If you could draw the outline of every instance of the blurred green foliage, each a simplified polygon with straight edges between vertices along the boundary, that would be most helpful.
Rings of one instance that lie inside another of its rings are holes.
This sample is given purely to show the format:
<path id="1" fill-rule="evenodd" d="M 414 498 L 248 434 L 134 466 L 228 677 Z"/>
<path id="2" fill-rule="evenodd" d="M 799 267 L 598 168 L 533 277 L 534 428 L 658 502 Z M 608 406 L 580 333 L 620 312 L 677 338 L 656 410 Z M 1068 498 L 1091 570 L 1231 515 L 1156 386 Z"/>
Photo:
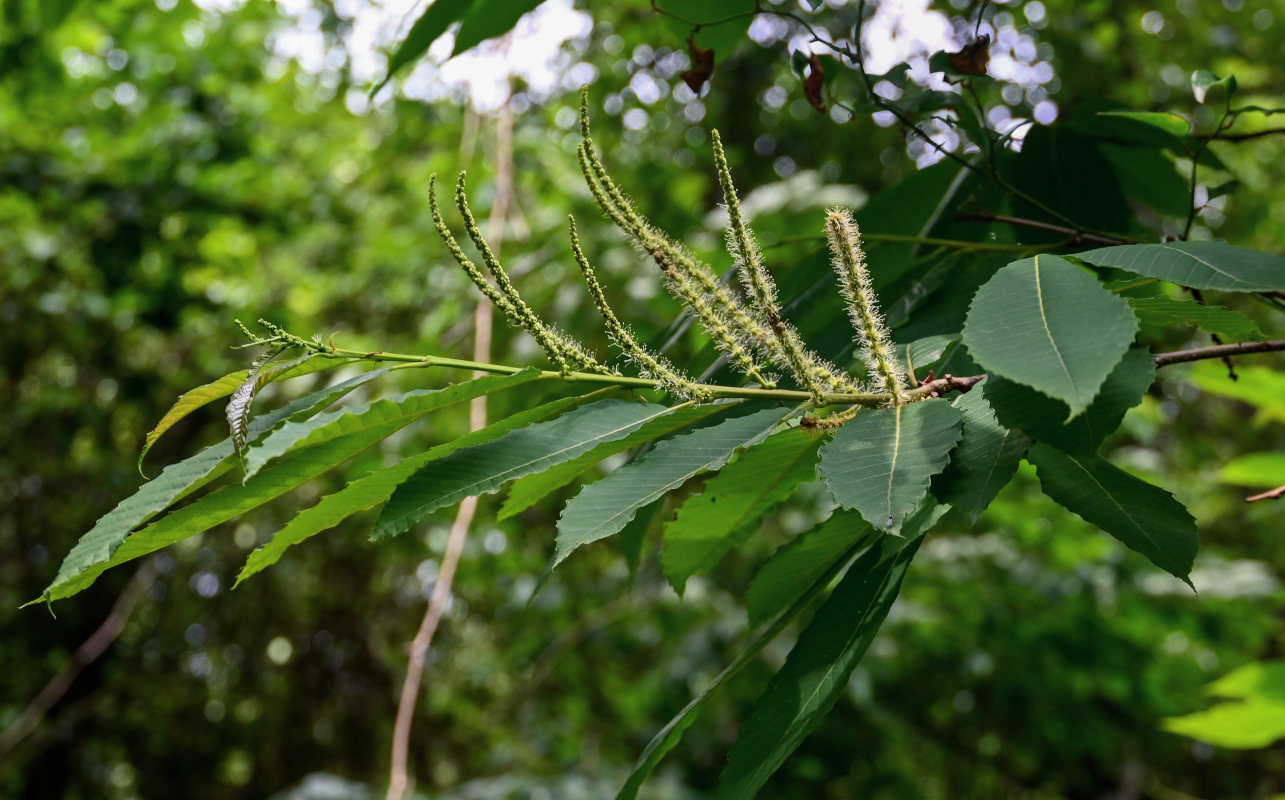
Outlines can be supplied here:
<path id="1" fill-rule="evenodd" d="M 294 23 L 267 3 L 217 11 L 184 3 L 119 0 L 107 3 L 6 3 L 0 35 L 0 453 L 0 729 L 10 724 L 95 628 L 131 576 L 126 568 L 49 614 L 16 606 L 38 595 L 78 536 L 140 481 L 133 461 L 146 431 L 181 391 L 245 365 L 232 319 L 262 317 L 354 346 L 466 356 L 473 295 L 430 231 L 425 188 L 429 174 L 469 169 L 479 211 L 490 204 L 493 125 L 455 103 L 386 99 L 370 110 L 353 98 L 367 89 L 342 62 L 312 71 L 264 46 Z M 1217 364 L 1169 369 L 1109 447 L 1116 461 L 1175 490 L 1202 524 L 1194 595 L 1040 495 L 1034 475 L 1022 473 L 974 527 L 936 534 L 924 545 L 898 604 L 835 711 L 768 785 L 763 797 L 969 798 L 1260 797 L 1285 790 L 1285 750 L 1222 751 L 1160 730 L 1161 718 L 1203 708 L 1202 685 L 1250 659 L 1280 656 L 1284 607 L 1279 505 L 1245 503 L 1219 472 L 1233 457 L 1280 448 L 1278 400 L 1233 392 Z M 154 557 L 156 574 L 112 649 L 83 673 L 39 727 L 0 758 L 0 795 L 32 798 L 267 797 L 323 771 L 344 777 L 354 798 L 381 788 L 405 648 L 434 581 L 450 515 L 444 511 L 419 533 L 373 548 L 362 517 L 294 550 L 275 568 L 227 592 L 245 554 L 321 490 L 307 486 L 268 512 Z M 824 500 L 806 491 L 709 578 L 694 578 L 681 602 L 666 586 L 650 548 L 636 578 L 607 547 L 569 561 L 528 605 L 551 552 L 556 498 L 501 524 L 485 502 L 428 668 L 412 752 L 420 789 L 436 797 L 600 797 L 613 792 L 646 740 L 736 653 L 745 629 L 740 603 L 757 559 L 819 519 Z M 706 129 L 718 126 L 787 298 L 807 295 L 825 268 L 817 227 L 820 207 L 891 192 L 929 203 L 954 176 L 949 164 L 916 171 L 925 150 L 863 116 L 841 123 L 813 112 L 782 48 L 745 42 L 723 57 L 701 100 L 677 99 L 683 36 L 645 7 L 591 5 L 597 23 L 575 57 L 597 67 L 598 139 L 618 177 L 655 221 L 722 265 Z M 1132 109 L 1189 111 L 1199 128 L 1215 121 L 1185 93 L 1193 69 L 1237 75 L 1244 101 L 1281 106 L 1280 61 L 1285 4 L 1048 2 L 992 6 L 1033 40 L 1055 77 L 1016 96 L 1012 109 L 1054 99 L 1064 120 L 1088 119 L 1104 98 Z M 534 306 L 605 351 L 563 243 L 565 213 L 597 221 L 574 164 L 573 96 L 556 95 L 517 114 L 514 157 L 517 200 L 506 252 Z M 1240 188 L 1200 222 L 1235 243 L 1278 252 L 1285 207 L 1277 195 L 1285 138 L 1269 136 L 1213 148 Z M 649 787 L 652 797 L 700 797 L 712 789 L 741 717 L 788 650 L 781 641 L 714 701 Z M 581 227 L 624 317 L 659 342 L 677 309 L 604 223 Z M 206 409 L 160 440 L 148 463 L 165 464 L 223 436 L 218 410 Z M 324 48 L 341 53 L 351 8 L 315 6 Z M 393 443 L 405 451 L 457 435 L 467 422 L 456 414 Z M 531 342 L 498 327 L 495 361 L 536 361 Z M 969 255 L 955 279 L 980 284 L 1004 259 Z M 699 339 L 679 344 L 673 360 L 703 366 L 713 359 Z M 858 214 L 868 232 L 897 233 L 897 218 Z M 899 341 L 949 330 L 953 308 L 940 308 L 935 330 L 903 331 Z M 640 100 L 638 75 L 667 86 L 655 103 Z M 970 32 L 976 5 L 954 3 L 955 29 Z M 495 417 L 543 397 L 497 397 Z M 896 263 L 899 244 L 872 246 L 871 262 Z M 1263 332 L 1280 335 L 1279 321 L 1248 303 Z M 401 378 L 407 387 L 448 382 L 449 374 Z M 830 12 L 838 30 L 855 19 L 849 5 Z M 359 456 L 354 472 L 383 454 Z"/>

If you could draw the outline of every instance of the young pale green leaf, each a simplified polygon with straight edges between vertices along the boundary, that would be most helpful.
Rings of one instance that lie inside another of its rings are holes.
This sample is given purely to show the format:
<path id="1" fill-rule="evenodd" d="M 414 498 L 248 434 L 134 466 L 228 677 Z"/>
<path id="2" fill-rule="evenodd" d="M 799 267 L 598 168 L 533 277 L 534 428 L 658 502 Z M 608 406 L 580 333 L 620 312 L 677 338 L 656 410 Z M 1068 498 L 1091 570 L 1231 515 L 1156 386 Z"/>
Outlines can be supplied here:
<path id="1" fill-rule="evenodd" d="M 756 627 L 790 605 L 838 561 L 868 539 L 871 543 L 880 537 L 857 512 L 837 509 L 829 519 L 816 528 L 801 535 L 779 549 L 762 565 L 751 582 L 746 597 L 749 627 Z"/>
<path id="2" fill-rule="evenodd" d="M 1238 456 L 1225 463 L 1219 470 L 1218 477 L 1220 482 L 1242 486 L 1270 488 L 1285 485 L 1285 452 L 1259 452 Z"/>
<path id="3" fill-rule="evenodd" d="M 608 399 L 578 408 L 554 420 L 516 430 L 494 441 L 457 451 L 445 458 L 428 463 L 398 487 L 380 513 L 372 539 L 378 540 L 402 533 L 428 514 L 471 496 L 498 491 L 506 482 L 574 458 L 604 442 L 623 438 L 664 410 L 660 406 L 628 400 Z"/>
<path id="4" fill-rule="evenodd" d="M 404 459 L 396 465 L 375 471 L 347 483 L 344 488 L 321 498 L 315 505 L 299 512 L 268 542 L 251 553 L 236 580 L 234 588 L 246 579 L 277 562 L 288 548 L 333 527 L 352 515 L 372 508 L 385 502 L 397 487 L 428 462 L 445 457 L 456 450 L 490 441 L 512 430 L 549 417 L 581 401 L 581 396 L 555 400 L 504 418 L 483 428 Z"/>
<path id="5" fill-rule="evenodd" d="M 1164 328 L 1174 325 L 1190 325 L 1206 332 L 1239 341 L 1250 340 L 1261 340 L 1266 338 L 1253 321 L 1241 312 L 1218 306 L 1205 305 L 1191 300 L 1184 300 L 1166 297 L 1128 297 L 1127 300 L 1137 316 L 1144 330 L 1159 332 Z"/>
<path id="6" fill-rule="evenodd" d="M 402 68 L 424 56 L 433 42 L 442 35 L 451 24 L 461 18 L 469 9 L 475 0 L 435 0 L 415 21 L 404 39 L 390 55 L 387 72 L 383 80 L 371 90 L 371 95 L 375 94 Z"/>
<path id="7" fill-rule="evenodd" d="M 950 452 L 961 436 L 962 413 L 944 400 L 929 400 L 896 407 L 864 410 L 841 428 L 830 442 L 821 449 L 819 471 L 837 502 L 845 508 L 856 508 L 874 528 L 896 533 L 906 518 L 926 495 L 932 478 L 946 467 Z"/>
<path id="8" fill-rule="evenodd" d="M 1240 401 L 1257 409 L 1255 422 L 1270 421 L 1285 421 L 1285 373 L 1272 367 L 1252 365 L 1237 365 L 1238 380 L 1231 377 L 1224 365 L 1209 360 L 1193 365 L 1183 377 L 1204 392 Z"/>
<path id="9" fill-rule="evenodd" d="M 916 536 L 890 558 L 886 554 L 888 538 L 876 543 L 854 563 L 799 638 L 780 671 L 771 680 L 741 730 L 722 773 L 715 795 L 718 800 L 741 800 L 754 797 L 772 773 L 776 771 L 830 709 L 846 687 L 851 674 L 880 627 L 898 593 L 907 568 L 923 537 Z"/>
<path id="10" fill-rule="evenodd" d="M 1196 289 L 1239 292 L 1274 291 L 1285 290 L 1285 258 L 1253 249 L 1211 241 L 1196 241 L 1112 246 L 1075 254 L 1075 258 L 1097 266 L 1116 268 Z"/>
<path id="11" fill-rule="evenodd" d="M 942 499 L 968 516 L 974 524 L 997 494 L 1011 479 L 1029 445 L 1029 438 L 1022 432 L 1001 424 L 982 390 L 995 378 L 989 378 L 970 391 L 955 398 L 952 403 L 963 415 L 961 440 L 951 455 L 951 462 L 935 484 L 934 492 Z M 1040 396 L 1044 402 L 1054 402 Z"/>
<path id="12" fill-rule="evenodd" d="M 1239 749 L 1251 749 L 1264 748 L 1285 737 L 1285 700 L 1253 699 L 1252 700 L 1220 703 L 1207 710 L 1161 720 L 1161 727 L 1167 731 L 1197 739 L 1219 747 Z"/>
<path id="13" fill-rule="evenodd" d="M 497 515 L 500 520 L 511 517 L 534 504 L 549 493 L 570 483 L 587 469 L 608 456 L 635 448 L 722 413 L 735 406 L 725 404 L 673 406 L 658 412 L 656 418 L 647 422 L 624 438 L 602 443 L 583 455 L 518 480 L 510 487 L 508 496 Z"/>
<path id="14" fill-rule="evenodd" d="M 1020 430 L 1034 439 L 1046 442 L 1064 451 L 1088 455 L 1096 452 L 1106 437 L 1118 429 L 1127 411 L 1140 403 L 1143 396 L 1155 380 L 1156 371 L 1153 359 L 1147 349 L 1135 348 L 1125 355 L 1104 382 L 1098 395 L 1085 412 L 1063 424 L 1062 420 L 1066 419 L 1066 406 L 1029 388 L 1002 378 L 990 378 L 984 383 L 983 394 L 1003 426 Z"/>
<path id="15" fill-rule="evenodd" d="M 1238 86 L 1236 78 L 1230 74 L 1222 78 L 1207 70 L 1195 70 L 1192 74 L 1190 79 L 1194 97 L 1198 103 L 1208 103 L 1229 106 L 1237 90 Z"/>
<path id="16" fill-rule="evenodd" d="M 140 473 L 146 455 L 161 436 L 185 417 L 214 401 L 230 395 L 249 377 L 250 369 L 243 369 L 229 374 L 213 382 L 194 388 L 182 394 L 151 431 L 147 435 L 138 459 Z M 315 358 L 312 353 L 295 360 L 265 369 L 262 374 L 266 382 L 278 381 L 309 374 L 343 364 L 348 362 L 339 359 Z"/>
<path id="17" fill-rule="evenodd" d="M 681 739 L 683 734 L 693 723 L 702 707 L 715 692 L 749 663 L 795 619 L 808 610 L 856 553 L 856 546 L 840 557 L 796 596 L 792 603 L 774 618 L 772 624 L 761 630 L 736 658 L 652 738 L 635 764 L 625 784 L 617 796 L 617 800 L 635 800 L 642 785 L 659 762 Z"/>
<path id="18" fill-rule="evenodd" d="M 511 30 L 516 24 L 521 16 L 537 7 L 544 0 L 474 0 L 463 17 L 460 29 L 457 35 L 452 56 L 465 52 L 485 40 L 503 35 Z"/>
<path id="19" fill-rule="evenodd" d="M 45 592 L 45 599 L 53 600 L 69 597 L 86 588 L 105 570 L 158 550 L 235 518 L 301 485 L 350 458 L 394 431 L 395 426 L 387 425 L 352 434 L 294 453 L 246 484 L 236 483 L 222 487 L 171 513 L 125 539 L 107 560 L 97 561 L 65 579 L 57 579 Z"/>
<path id="20" fill-rule="evenodd" d="M 1098 116 L 1126 119 L 1152 126 L 1175 137 L 1185 137 L 1190 131 L 1190 124 L 1186 118 L 1171 112 L 1104 111 L 1098 112 Z"/>
<path id="21" fill-rule="evenodd" d="M 778 433 L 745 450 L 705 484 L 702 493 L 688 498 L 664 531 L 664 549 L 661 561 L 664 574 L 681 596 L 688 577 L 711 569 L 721 557 L 752 534 L 757 523 L 780 502 L 793 494 L 799 485 L 815 479 L 815 465 L 819 435 L 810 429 L 796 428 Z"/>
<path id="22" fill-rule="evenodd" d="M 357 405 L 343 407 L 307 420 L 286 423 L 248 449 L 245 458 L 245 477 L 247 481 L 272 460 L 294 451 L 373 427 L 384 427 L 391 423 L 400 428 L 428 414 L 455 403 L 522 385 L 541 378 L 541 373 L 533 368 L 507 375 L 488 375 L 438 389 L 414 391 Z"/>
<path id="23" fill-rule="evenodd" d="M 1056 256 L 1040 255 L 1009 264 L 998 272 L 973 296 L 962 336 L 971 356 L 988 371 L 1029 386 L 1068 405 L 1072 416 L 1080 414 L 1092 401 L 1102 384 L 1129 347 L 1137 331 L 1137 320 L 1127 302 L 1104 289 L 1091 274 Z"/>
<path id="24" fill-rule="evenodd" d="M 1056 502 L 1115 537 L 1127 546 L 1146 556 L 1157 566 L 1169 572 L 1190 585 L 1189 575 L 1198 545 L 1198 533 L 1193 517 L 1171 494 L 1125 472 L 1099 456 L 1077 456 L 1064 453 L 1038 442 L 1028 451 L 1027 458 L 1036 468 L 1044 492 Z"/>
<path id="25" fill-rule="evenodd" d="M 97 521 L 91 530 L 84 534 L 63 561 L 56 576 L 43 595 L 43 599 L 69 596 L 63 589 L 95 567 L 100 567 L 79 584 L 78 592 L 106 568 L 101 566 L 110 559 L 135 528 L 166 508 L 224 474 L 232 468 L 234 451 L 230 437 L 189 458 L 169 466 L 156 478 L 146 483 L 133 495 L 123 501 Z M 256 418 L 251 422 L 247 438 L 252 441 L 284 421 L 308 416 L 361 385 L 384 374 L 388 370 L 376 370 L 347 380 L 297 399 L 278 409 Z"/>
<path id="26" fill-rule="evenodd" d="M 560 563 L 576 548 L 618 533 L 634 516 L 637 510 L 677 488 L 697 474 L 722 467 L 740 448 L 756 444 L 767 437 L 784 414 L 780 408 L 767 408 L 661 442 L 644 457 L 617 470 L 603 479 L 587 486 L 566 506 L 559 520 L 554 565 Z"/>

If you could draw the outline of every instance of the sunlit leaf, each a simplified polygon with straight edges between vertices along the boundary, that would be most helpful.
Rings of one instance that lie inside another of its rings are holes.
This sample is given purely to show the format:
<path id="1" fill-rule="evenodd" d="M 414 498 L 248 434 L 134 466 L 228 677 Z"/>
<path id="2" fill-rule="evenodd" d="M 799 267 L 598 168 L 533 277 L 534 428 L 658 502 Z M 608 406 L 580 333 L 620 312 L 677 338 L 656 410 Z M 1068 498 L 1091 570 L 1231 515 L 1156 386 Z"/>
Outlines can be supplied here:
<path id="1" fill-rule="evenodd" d="M 451 55 L 457 55 L 470 49 L 486 39 L 497 37 L 509 32 L 517 23 L 521 16 L 537 7 L 544 0 L 473 0 L 462 19 L 460 29 Z"/>
<path id="2" fill-rule="evenodd" d="M 476 0 L 434 0 L 414 22 L 406 36 L 390 56 L 387 72 L 383 80 L 371 90 L 373 94 L 383 87 L 400 69 L 424 56 L 433 42 L 443 34 L 450 25 L 460 19 Z"/>
<path id="3" fill-rule="evenodd" d="M 1068 405 L 1072 417 L 1084 411 L 1097 394 L 1103 382 L 1128 349 L 1137 331 L 1137 320 L 1126 301 L 1104 289 L 1092 275 L 1057 256 L 1041 255 L 1009 264 L 988 281 L 974 296 L 962 336 L 971 356 L 988 371 L 1033 388 Z"/>
<path id="4" fill-rule="evenodd" d="M 1285 289 L 1285 258 L 1261 251 L 1214 241 L 1196 241 L 1112 246 L 1075 254 L 1076 258 L 1097 266 L 1112 267 L 1196 289 L 1238 292 L 1277 291 Z"/>
<path id="5" fill-rule="evenodd" d="M 1259 340 L 1266 338 L 1253 321 L 1241 312 L 1214 305 L 1205 305 L 1192 300 L 1184 300 L 1166 297 L 1127 297 L 1127 301 L 1133 309 L 1145 331 L 1160 332 L 1163 328 L 1174 325 L 1186 325 L 1236 341 Z"/>

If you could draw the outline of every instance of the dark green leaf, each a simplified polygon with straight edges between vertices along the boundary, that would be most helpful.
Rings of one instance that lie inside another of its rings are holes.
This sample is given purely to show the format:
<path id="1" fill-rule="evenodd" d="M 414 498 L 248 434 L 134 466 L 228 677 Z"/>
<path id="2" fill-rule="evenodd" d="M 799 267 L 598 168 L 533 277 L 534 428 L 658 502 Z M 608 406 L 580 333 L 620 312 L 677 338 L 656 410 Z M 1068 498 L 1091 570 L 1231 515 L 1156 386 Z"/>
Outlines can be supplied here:
<path id="1" fill-rule="evenodd" d="M 1190 131 L 1190 123 L 1183 117 L 1175 113 L 1169 112 L 1104 111 L 1106 112 L 1098 112 L 1098 116 L 1126 119 L 1154 127 L 1176 138 L 1185 137 Z"/>
<path id="2" fill-rule="evenodd" d="M 1000 378 L 989 378 L 982 389 L 985 397 L 1003 426 L 1020 430 L 1035 439 L 1049 443 L 1064 451 L 1085 454 L 1095 453 L 1104 439 L 1118 428 L 1127 411 L 1140 403 L 1143 396 L 1155 379 L 1156 369 L 1150 353 L 1144 349 L 1133 349 L 1122 359 L 1103 384 L 1101 391 L 1085 412 L 1066 422 L 1067 406 L 1020 384 Z"/>
<path id="3" fill-rule="evenodd" d="M 1256 250 L 1211 241 L 1111 246 L 1075 254 L 1076 258 L 1097 266 L 1112 267 L 1196 289 L 1247 292 L 1285 290 L 1285 258 Z"/>
<path id="4" fill-rule="evenodd" d="M 1037 442 L 1028 452 L 1026 459 L 1035 465 L 1044 493 L 1069 510 L 1115 537 L 1129 547 L 1148 557 L 1154 564 L 1190 584 L 1189 575 L 1198 545 L 1198 534 L 1193 517 L 1171 494 L 1125 472 L 1099 456 L 1077 456 L 1067 454 Z"/>
<path id="5" fill-rule="evenodd" d="M 608 456 L 635 448 L 727 411 L 734 406 L 724 404 L 688 405 L 660 410 L 655 419 L 647 422 L 624 438 L 600 444 L 592 450 L 576 458 L 520 479 L 510 487 L 509 494 L 498 515 L 499 520 L 506 519 L 529 507 L 551 492 L 571 482 L 584 471 Z"/>
<path id="6" fill-rule="evenodd" d="M 873 541 L 879 537 L 858 513 L 838 508 L 829 519 L 816 528 L 801 535 L 779 549 L 764 563 L 751 582 L 746 598 L 749 627 L 756 627 L 795 601 L 840 559 L 866 537 Z"/>
<path id="7" fill-rule="evenodd" d="M 559 520 L 554 566 L 578 547 L 618 533 L 634 516 L 638 509 L 662 497 L 699 473 L 720 468 L 741 448 L 755 444 L 765 439 L 782 417 L 783 411 L 777 408 L 767 408 L 661 442 L 642 459 L 622 467 L 603 479 L 587 486 L 568 503 Z"/>
<path id="8" fill-rule="evenodd" d="M 415 21 L 406 37 L 391 54 L 385 78 L 372 90 L 372 94 L 380 89 L 403 67 L 419 59 L 426 53 L 433 42 L 444 33 L 449 26 L 461 18 L 473 4 L 475 0 L 434 0 Z"/>
<path id="9" fill-rule="evenodd" d="M 1104 381 L 1132 343 L 1138 324 L 1128 302 L 1104 289 L 1092 275 L 1057 256 L 1041 255 L 1009 264 L 988 281 L 973 298 L 962 336 L 971 356 L 988 371 L 1032 387 L 1067 404 L 1073 417 L 1088 407 Z"/>
<path id="10" fill-rule="evenodd" d="M 780 502 L 793 494 L 799 485 L 816 478 L 815 465 L 819 436 L 814 432 L 800 427 L 778 433 L 744 451 L 706 483 L 702 493 L 689 498 L 665 527 L 662 566 L 665 575 L 681 596 L 688 577 L 711 569 L 721 557 L 752 534 L 758 522 Z"/>
<path id="11" fill-rule="evenodd" d="M 1255 323 L 1241 312 L 1217 306 L 1201 304 L 1192 300 L 1185 300 L 1166 297 L 1126 297 L 1144 329 L 1159 333 L 1164 328 L 1174 325 L 1190 325 L 1206 332 L 1226 337 L 1233 340 L 1261 340 L 1265 338 Z"/>
<path id="12" fill-rule="evenodd" d="M 522 16 L 537 7 L 543 0 L 474 0 L 463 17 L 451 56 L 465 52 L 485 40 L 503 35 L 511 30 Z"/>
<path id="13" fill-rule="evenodd" d="M 380 513 L 372 539 L 377 540 L 403 533 L 425 516 L 440 508 L 451 505 L 471 496 L 498 491 L 506 482 L 574 458 L 604 442 L 622 438 L 656 416 L 664 407 L 629 400 L 607 399 L 577 408 L 552 421 L 532 425 L 512 432 L 494 441 L 456 451 L 445 458 L 428 463 L 398 487 Z"/>
<path id="14" fill-rule="evenodd" d="M 989 378 L 970 391 L 954 399 L 952 403 L 963 415 L 962 434 L 960 442 L 951 455 L 951 462 L 936 484 L 935 492 L 940 499 L 963 512 L 974 524 L 980 515 L 1012 477 L 1030 442 L 1025 434 L 1001 424 L 982 390 L 996 378 Z"/>
<path id="15" fill-rule="evenodd" d="M 863 410 L 837 432 L 831 442 L 821 448 L 819 471 L 837 502 L 845 508 L 855 508 L 876 528 L 896 533 L 927 493 L 932 476 L 941 472 L 948 462 L 950 451 L 960 439 L 962 414 L 945 400 L 929 400 L 903 406 Z"/>

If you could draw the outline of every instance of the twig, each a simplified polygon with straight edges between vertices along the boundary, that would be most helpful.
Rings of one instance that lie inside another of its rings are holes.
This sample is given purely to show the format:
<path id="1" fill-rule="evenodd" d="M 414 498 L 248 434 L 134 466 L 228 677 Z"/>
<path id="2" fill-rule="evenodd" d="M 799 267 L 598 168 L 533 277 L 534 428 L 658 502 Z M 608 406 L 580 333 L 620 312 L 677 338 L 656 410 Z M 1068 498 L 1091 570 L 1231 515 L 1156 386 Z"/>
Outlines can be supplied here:
<path id="1" fill-rule="evenodd" d="M 1071 245 L 1082 244 L 1099 244 L 1108 246 L 1137 243 L 1130 239 L 1091 233 L 1075 228 L 1024 218 L 981 212 L 970 213 L 960 212 L 953 217 L 957 221 L 983 221 L 998 222 L 1053 232 L 1067 236 Z"/>
<path id="2" fill-rule="evenodd" d="M 1154 355 L 1154 361 L 1157 367 L 1200 360 L 1267 352 L 1285 351 L 1285 339 L 1260 342 L 1247 342 L 1205 347 Z"/>
<path id="3" fill-rule="evenodd" d="M 1278 499 L 1285 495 L 1285 485 L 1281 486 L 1266 492 L 1244 498 L 1246 502 L 1254 502 L 1264 500 Z"/>
<path id="4" fill-rule="evenodd" d="M 410 645 L 407 670 L 398 704 L 391 754 L 390 779 L 386 800 L 402 800 L 410 785 L 407 763 L 414 710 L 418 700 L 426 656 L 451 596 L 454 578 L 477 507 L 477 496 L 471 496 L 462 500 L 450 529 L 437 580 L 418 630 Z M 503 227 L 512 199 L 512 109 L 506 104 L 497 117 L 496 192 L 488 227 L 493 252 L 498 256 L 503 240 Z M 484 362 L 490 359 L 493 316 L 493 307 L 486 297 L 481 297 L 474 313 L 474 361 Z M 485 427 L 487 418 L 486 399 L 485 394 L 470 401 L 470 431 Z"/>
<path id="5" fill-rule="evenodd" d="M 149 558 L 139 568 L 116 600 L 107 616 L 95 632 L 77 648 L 71 659 L 55 675 L 27 706 L 15 721 L 0 732 L 0 758 L 5 755 L 34 731 L 46 715 L 64 696 L 81 672 L 103 654 L 116 640 L 143 594 L 154 582 L 156 571 L 154 560 Z"/>
<path id="6" fill-rule="evenodd" d="M 1221 141 L 1234 142 L 1250 140 L 1278 134 L 1285 134 L 1285 128 L 1274 128 L 1253 132 L 1237 134 L 1228 134 L 1216 133 L 1204 138 L 1207 141 Z"/>

